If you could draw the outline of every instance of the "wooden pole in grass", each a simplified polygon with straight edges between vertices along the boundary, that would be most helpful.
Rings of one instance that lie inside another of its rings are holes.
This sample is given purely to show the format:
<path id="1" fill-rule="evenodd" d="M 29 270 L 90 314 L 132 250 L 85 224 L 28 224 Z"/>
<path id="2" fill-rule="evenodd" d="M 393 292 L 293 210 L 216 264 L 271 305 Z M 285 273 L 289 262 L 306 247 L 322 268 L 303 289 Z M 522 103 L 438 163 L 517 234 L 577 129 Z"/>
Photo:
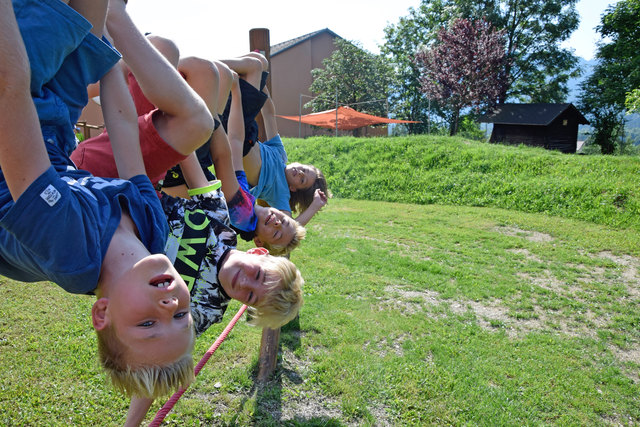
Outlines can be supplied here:
<path id="1" fill-rule="evenodd" d="M 265 56 L 269 64 L 269 72 L 271 71 L 270 60 L 270 34 L 268 29 L 264 28 L 255 28 L 250 30 L 249 34 L 250 42 L 250 51 L 257 51 Z M 256 118 L 257 124 L 258 122 L 259 132 L 258 137 L 260 141 L 266 141 L 266 133 L 264 130 L 264 122 L 261 113 L 259 113 Z M 271 87 L 271 76 L 269 75 L 266 86 L 272 96 Z"/>
<path id="2" fill-rule="evenodd" d="M 280 329 L 263 328 L 259 358 L 259 370 L 257 378 L 258 382 L 266 382 L 271 376 L 275 370 L 279 345 Z M 270 63 L 270 39 L 269 30 L 265 28 L 254 28 L 249 31 L 250 47 L 250 51 L 257 51 L 264 55 L 269 62 L 269 71 L 271 70 Z M 261 113 L 256 118 L 259 129 L 259 139 L 265 142 L 266 135 Z M 271 87 L 271 77 L 267 78 L 267 87 L 272 97 L 273 94 Z"/>

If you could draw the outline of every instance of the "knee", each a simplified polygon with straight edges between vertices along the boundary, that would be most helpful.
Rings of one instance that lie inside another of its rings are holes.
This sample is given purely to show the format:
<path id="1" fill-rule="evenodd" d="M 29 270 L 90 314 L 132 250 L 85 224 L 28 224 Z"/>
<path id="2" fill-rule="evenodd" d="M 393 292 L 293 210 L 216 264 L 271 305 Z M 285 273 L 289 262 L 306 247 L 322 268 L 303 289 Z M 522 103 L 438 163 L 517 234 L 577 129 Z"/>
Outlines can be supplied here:
<path id="1" fill-rule="evenodd" d="M 230 91 L 233 81 L 233 71 L 225 64 L 219 61 L 214 61 L 214 64 L 217 69 L 219 78 L 219 92 L 220 96 L 226 99 Z"/>
<path id="2" fill-rule="evenodd" d="M 155 35 L 150 35 L 146 37 L 152 45 L 174 66 L 174 68 L 178 66 L 180 55 L 179 49 L 175 43 L 170 39 Z"/>
<path id="3" fill-rule="evenodd" d="M 220 79 L 218 68 L 213 62 L 199 57 L 188 57 L 180 59 L 178 66 L 178 70 L 185 75 L 187 81 L 196 79 L 210 82 L 210 84 L 217 86 Z"/>
<path id="4" fill-rule="evenodd" d="M 260 71 L 268 71 L 269 65 L 268 61 L 264 55 L 258 52 L 250 52 L 250 53 L 246 55 L 251 58 L 253 58 L 259 61 L 260 63 Z"/>

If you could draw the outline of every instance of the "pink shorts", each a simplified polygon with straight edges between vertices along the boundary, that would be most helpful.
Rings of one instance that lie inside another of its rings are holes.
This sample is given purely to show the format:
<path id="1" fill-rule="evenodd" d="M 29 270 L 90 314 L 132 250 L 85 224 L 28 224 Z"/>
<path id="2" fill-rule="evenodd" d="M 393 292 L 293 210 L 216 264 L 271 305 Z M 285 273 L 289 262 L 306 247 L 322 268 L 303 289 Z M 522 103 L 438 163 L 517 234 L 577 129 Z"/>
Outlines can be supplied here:
<path id="1" fill-rule="evenodd" d="M 176 151 L 160 137 L 153 123 L 153 116 L 160 110 L 156 109 L 138 118 L 140 142 L 146 173 L 153 185 L 157 187 L 158 181 L 163 179 L 168 169 L 184 160 L 186 156 Z M 101 134 L 80 143 L 70 156 L 77 168 L 86 170 L 95 176 L 102 177 L 117 178 L 118 174 L 108 134 L 106 131 Z"/>

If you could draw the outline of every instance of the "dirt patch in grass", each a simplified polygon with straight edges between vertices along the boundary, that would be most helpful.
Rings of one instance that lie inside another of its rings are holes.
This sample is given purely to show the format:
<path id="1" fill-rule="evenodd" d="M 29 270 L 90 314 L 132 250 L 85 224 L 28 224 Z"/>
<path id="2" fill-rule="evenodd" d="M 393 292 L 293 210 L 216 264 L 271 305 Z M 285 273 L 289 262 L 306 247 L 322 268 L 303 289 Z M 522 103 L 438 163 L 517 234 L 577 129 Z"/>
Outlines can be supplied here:
<path id="1" fill-rule="evenodd" d="M 540 258 L 533 254 L 528 250 L 523 248 L 518 248 L 520 249 L 508 249 L 507 252 L 522 255 L 528 260 L 530 261 L 534 261 L 539 263 L 543 263 L 543 262 Z"/>
<path id="2" fill-rule="evenodd" d="M 505 235 L 524 238 L 530 241 L 539 242 L 549 242 L 555 240 L 552 236 L 548 234 L 535 231 L 526 230 L 515 227 L 499 226 L 501 227 L 495 227 L 494 230 L 495 231 Z"/>

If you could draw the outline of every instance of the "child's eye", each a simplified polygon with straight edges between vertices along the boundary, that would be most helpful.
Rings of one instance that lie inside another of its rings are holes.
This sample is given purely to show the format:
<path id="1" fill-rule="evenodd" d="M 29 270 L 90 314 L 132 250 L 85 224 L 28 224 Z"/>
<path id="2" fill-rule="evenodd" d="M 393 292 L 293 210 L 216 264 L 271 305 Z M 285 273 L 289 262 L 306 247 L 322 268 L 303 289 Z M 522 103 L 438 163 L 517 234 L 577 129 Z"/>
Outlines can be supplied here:
<path id="1" fill-rule="evenodd" d="M 251 303 L 253 299 L 253 292 L 250 292 L 249 296 L 248 297 L 248 303 Z"/>
<path id="2" fill-rule="evenodd" d="M 152 326 L 156 323 L 153 321 L 147 321 L 142 323 L 141 323 L 136 326 L 141 327 L 147 328 Z"/>
<path id="3" fill-rule="evenodd" d="M 179 319 L 184 317 L 185 315 L 186 317 L 187 312 L 181 312 L 174 315 L 174 318 Z"/>
<path id="4" fill-rule="evenodd" d="M 261 270 L 258 270 L 257 274 L 255 278 L 255 280 L 258 280 L 260 276 Z"/>

